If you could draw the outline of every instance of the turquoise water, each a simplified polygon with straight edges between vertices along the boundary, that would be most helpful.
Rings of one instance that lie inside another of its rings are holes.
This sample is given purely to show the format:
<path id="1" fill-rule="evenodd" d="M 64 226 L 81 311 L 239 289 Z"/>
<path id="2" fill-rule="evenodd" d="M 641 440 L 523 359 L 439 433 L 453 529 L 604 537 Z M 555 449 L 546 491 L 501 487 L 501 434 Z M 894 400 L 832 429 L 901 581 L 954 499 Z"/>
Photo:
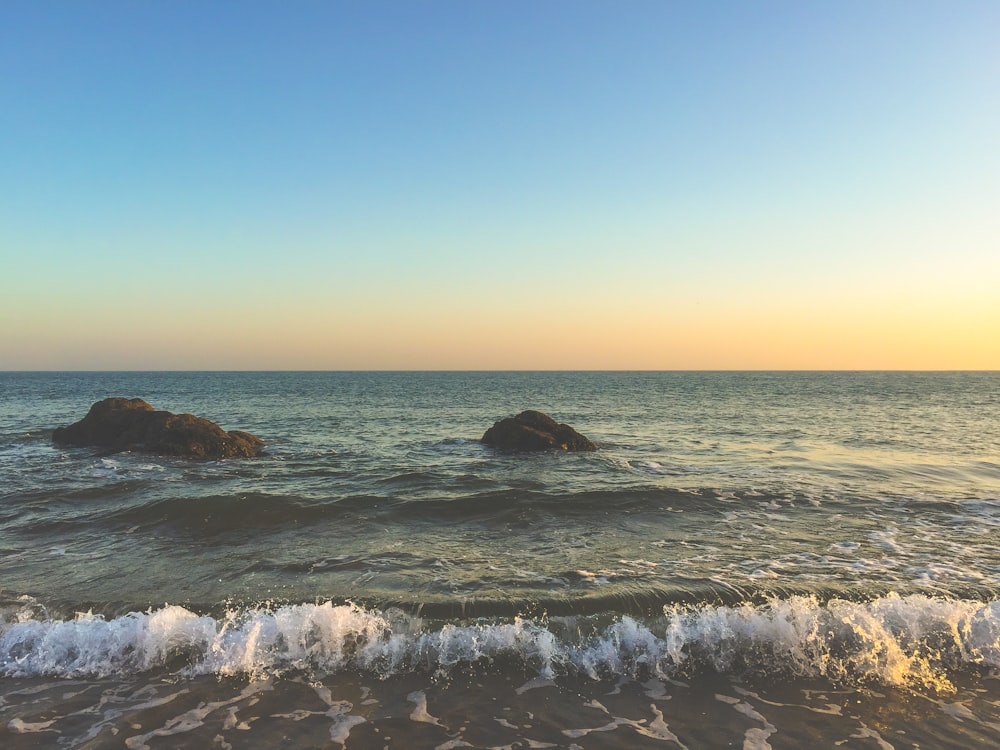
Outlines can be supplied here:
<path id="1" fill-rule="evenodd" d="M 252 701 L 262 680 L 285 712 L 294 712 L 296 680 L 323 680 L 328 690 L 357 691 L 350 710 L 323 709 L 326 743 L 383 747 L 373 728 L 401 717 L 423 730 L 444 725 L 412 718 L 429 694 L 455 712 L 464 703 L 454 684 L 460 679 L 500 680 L 493 692 L 543 682 L 510 698 L 571 690 L 597 702 L 606 682 L 660 680 L 663 693 L 642 688 L 633 696 L 636 713 L 603 732 L 559 734 L 557 746 L 595 747 L 606 740 L 683 745 L 696 724 L 662 711 L 683 701 L 728 711 L 734 737 L 780 745 L 820 715 L 854 747 L 878 746 L 868 730 L 890 744 L 914 730 L 901 717 L 895 741 L 847 711 L 822 713 L 822 696 L 847 695 L 888 702 L 882 713 L 938 700 L 927 727 L 939 747 L 1000 741 L 996 671 L 1000 666 L 1000 379 L 997 373 L 691 373 L 0 373 L 0 666 L 9 694 L 0 708 L 11 742 L 79 744 L 100 722 L 77 728 L 51 680 L 83 680 L 95 690 L 153 691 L 164 677 L 187 680 L 219 716 Z M 204 462 L 53 447 L 50 432 L 83 417 L 91 403 L 109 396 L 141 397 L 161 409 L 193 413 L 264 438 L 268 454 L 258 459 Z M 495 452 L 477 441 L 493 421 L 528 408 L 543 410 L 601 444 L 598 453 L 514 455 Z M 132 745 L 195 746 L 211 720 L 202 717 L 191 731 L 156 734 Z M 40 722 L 13 697 L 34 689 L 56 724 L 38 730 Z M 364 699 L 402 680 L 410 689 L 363 712 Z M 269 746 L 263 733 L 223 731 L 218 736 L 253 747 Z M 481 704 L 463 709 L 499 732 L 509 729 Z M 730 704 L 716 696 L 754 677 L 757 702 L 735 691 Z M 127 727 L 110 719 L 95 730 L 114 747 Z M 545 742 L 522 729 L 481 745 Z M 785 723 L 768 720 L 767 701 L 790 705 Z M 427 747 L 465 738 L 455 722 Z M 788 677 L 801 695 L 790 703 Z"/>

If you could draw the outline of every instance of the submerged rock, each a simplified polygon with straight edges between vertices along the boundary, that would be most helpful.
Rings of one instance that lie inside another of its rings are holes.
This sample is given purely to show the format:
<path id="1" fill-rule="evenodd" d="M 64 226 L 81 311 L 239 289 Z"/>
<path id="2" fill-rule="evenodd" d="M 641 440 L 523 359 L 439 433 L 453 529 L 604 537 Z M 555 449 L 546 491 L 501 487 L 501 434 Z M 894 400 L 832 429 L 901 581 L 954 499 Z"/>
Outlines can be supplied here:
<path id="1" fill-rule="evenodd" d="M 258 456 L 263 452 L 264 441 L 250 433 L 234 430 L 228 432 L 209 420 L 189 414 L 178 414 L 157 410 L 142 399 L 110 398 L 94 403 L 85 418 L 67 427 L 53 430 L 53 441 L 60 445 L 100 447 L 110 452 L 135 451 L 192 458 L 207 459 Z"/>
<path id="2" fill-rule="evenodd" d="M 497 421 L 482 437 L 482 442 L 496 448 L 513 451 L 541 451 L 552 450 L 575 451 L 596 451 L 598 446 L 566 424 L 559 424 L 553 418 L 541 412 L 528 410 L 514 416 Z"/>

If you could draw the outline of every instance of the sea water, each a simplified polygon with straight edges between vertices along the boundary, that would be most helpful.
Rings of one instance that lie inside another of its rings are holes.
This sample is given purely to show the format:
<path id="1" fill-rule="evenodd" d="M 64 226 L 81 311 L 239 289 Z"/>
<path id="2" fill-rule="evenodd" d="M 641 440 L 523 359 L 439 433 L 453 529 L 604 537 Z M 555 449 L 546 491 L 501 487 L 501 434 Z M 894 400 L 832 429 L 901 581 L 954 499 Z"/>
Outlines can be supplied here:
<path id="1" fill-rule="evenodd" d="M 0 746 L 115 748 L 458 748 L 744 747 L 955 748 L 1000 746 L 1000 373 L 303 373 L 0 373 Z M 262 458 L 208 462 L 53 446 L 50 431 L 80 419 L 94 401 L 111 396 L 141 397 L 160 409 L 193 413 L 263 437 L 268 451 Z M 544 411 L 601 444 L 597 453 L 502 454 L 478 442 L 493 421 L 529 408 Z"/>

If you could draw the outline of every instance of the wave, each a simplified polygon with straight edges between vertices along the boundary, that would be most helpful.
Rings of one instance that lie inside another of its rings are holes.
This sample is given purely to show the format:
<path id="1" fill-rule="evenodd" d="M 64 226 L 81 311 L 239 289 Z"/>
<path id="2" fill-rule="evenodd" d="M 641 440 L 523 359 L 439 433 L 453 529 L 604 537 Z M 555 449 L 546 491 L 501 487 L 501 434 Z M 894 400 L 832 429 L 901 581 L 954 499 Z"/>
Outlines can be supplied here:
<path id="1" fill-rule="evenodd" d="M 447 497 L 435 493 L 426 498 L 401 496 L 376 492 L 314 499 L 304 496 L 251 491 L 231 494 L 179 495 L 158 499 L 145 499 L 142 495 L 149 485 L 139 482 L 123 483 L 107 487 L 89 488 L 64 496 L 66 501 L 56 517 L 30 517 L 25 530 L 36 533 L 67 531 L 99 523 L 105 526 L 189 528 L 208 533 L 244 528 L 274 528 L 342 519 L 352 515 L 376 516 L 384 522 L 436 519 L 478 521 L 486 518 L 500 521 L 526 511 L 578 515 L 664 510 L 676 506 L 691 510 L 717 508 L 718 498 L 678 490 L 650 489 L 568 492 L 545 492 L 530 488 L 481 491 Z M 122 499 L 134 494 L 138 502 L 124 507 L 95 506 L 78 503 L 80 510 L 73 510 L 75 501 Z M 40 494 L 39 501 L 51 502 L 50 496 Z M 400 478 L 395 477 L 384 481 L 390 483 Z M 404 481 L 414 481 L 411 475 Z"/>
<path id="2" fill-rule="evenodd" d="M 351 670 L 383 677 L 416 672 L 446 673 L 455 668 L 482 670 L 520 669 L 547 679 L 573 674 L 598 679 L 610 677 L 691 677 L 703 672 L 827 678 L 845 684 L 873 683 L 914 689 L 951 690 L 950 672 L 1000 667 L 1000 603 L 891 594 L 865 603 L 834 599 L 823 604 L 808 595 L 737 606 L 665 606 L 661 616 L 646 620 L 624 616 L 588 616 L 433 622 L 392 610 L 367 609 L 354 604 L 303 604 L 235 610 L 216 618 L 174 605 L 108 619 L 86 612 L 68 620 L 37 619 L 38 607 L 8 612 L 0 629 L 0 674 L 8 677 L 41 676 L 68 677 L 126 675 L 161 669 L 188 676 L 203 675 L 262 677 L 304 672 L 315 676 Z"/>
<path id="3" fill-rule="evenodd" d="M 91 526 L 96 522 L 108 527 L 155 527 L 192 528 L 204 533 L 218 533 L 229 529 L 278 527 L 335 518 L 350 510 L 383 502 L 381 497 L 356 497 L 347 499 L 344 503 L 319 503 L 301 498 L 257 492 L 248 492 L 231 495 L 208 495 L 176 496 L 121 508 L 99 511 L 88 507 L 86 514 L 78 513 L 53 519 L 44 518 L 31 524 L 29 530 L 36 533 L 49 533 Z"/>

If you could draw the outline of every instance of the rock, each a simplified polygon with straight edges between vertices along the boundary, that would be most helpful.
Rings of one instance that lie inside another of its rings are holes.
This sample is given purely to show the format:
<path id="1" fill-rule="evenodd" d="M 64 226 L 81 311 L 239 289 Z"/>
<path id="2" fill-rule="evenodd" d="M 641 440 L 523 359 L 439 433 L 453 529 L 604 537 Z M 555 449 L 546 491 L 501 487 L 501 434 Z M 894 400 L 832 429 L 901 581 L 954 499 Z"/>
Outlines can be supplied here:
<path id="1" fill-rule="evenodd" d="M 553 450 L 576 451 L 594 451 L 598 449 L 597 445 L 567 425 L 558 423 L 548 415 L 537 411 L 529 410 L 522 412 L 516 416 L 497 421 L 482 437 L 482 442 L 496 448 L 512 451 L 540 451 Z"/>
<path id="2" fill-rule="evenodd" d="M 93 404 L 85 418 L 67 427 L 54 429 L 53 440 L 57 444 L 73 446 L 93 446 L 116 452 L 128 450 L 192 458 L 207 459 L 259 456 L 265 443 L 256 436 L 236 430 L 227 432 L 211 421 L 189 414 L 178 414 L 156 410 L 142 399 L 109 398 Z"/>

